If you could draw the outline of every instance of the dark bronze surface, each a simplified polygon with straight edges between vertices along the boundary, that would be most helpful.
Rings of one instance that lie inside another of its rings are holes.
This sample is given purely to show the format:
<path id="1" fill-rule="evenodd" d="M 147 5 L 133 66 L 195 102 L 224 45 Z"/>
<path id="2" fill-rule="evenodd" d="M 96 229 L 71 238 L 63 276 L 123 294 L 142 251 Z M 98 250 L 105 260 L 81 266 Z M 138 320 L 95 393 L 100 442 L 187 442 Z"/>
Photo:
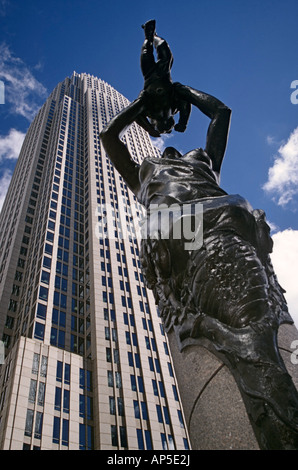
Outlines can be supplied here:
<path id="1" fill-rule="evenodd" d="M 163 238 L 162 226 L 142 239 L 141 261 L 148 286 L 152 289 L 166 328 L 175 330 L 180 350 L 192 344 L 200 344 L 207 348 L 227 364 L 237 383 L 261 449 L 298 449 L 298 393 L 278 351 L 277 336 L 279 324 L 292 323 L 282 289 L 277 281 L 270 259 L 273 244 L 263 210 L 253 210 L 248 202 L 239 195 L 228 195 L 219 185 L 220 170 L 225 152 L 231 115 L 230 109 L 213 96 L 181 84 L 172 82 L 170 72 L 173 59 L 166 41 L 155 34 L 155 21 L 144 24 L 145 38 L 141 55 L 141 64 L 144 77 L 144 89 L 136 100 L 111 120 L 101 134 L 102 143 L 109 157 L 138 199 L 150 213 L 152 205 L 168 205 L 203 204 L 203 245 L 198 249 L 185 251 L 185 239 Z M 135 121 L 146 129 L 154 137 L 164 132 L 185 131 L 191 106 L 195 106 L 210 119 L 205 149 L 198 148 L 183 155 L 171 147 L 165 149 L 161 159 L 149 157 L 140 165 L 136 164 L 119 136 L 124 129 Z M 174 125 L 174 115 L 180 111 L 180 120 Z M 153 58 L 153 47 L 157 51 L 157 63 Z"/>

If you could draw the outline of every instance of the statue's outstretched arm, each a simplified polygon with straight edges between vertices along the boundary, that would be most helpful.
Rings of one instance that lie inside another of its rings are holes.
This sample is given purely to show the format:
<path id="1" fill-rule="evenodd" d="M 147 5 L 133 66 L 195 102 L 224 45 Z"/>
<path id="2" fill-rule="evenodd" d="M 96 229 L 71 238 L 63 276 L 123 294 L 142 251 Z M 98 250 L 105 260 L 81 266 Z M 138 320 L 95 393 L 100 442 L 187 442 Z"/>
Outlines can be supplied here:
<path id="1" fill-rule="evenodd" d="M 219 174 L 226 147 L 229 130 L 231 111 L 226 105 L 214 97 L 203 92 L 194 89 L 188 86 L 174 83 L 175 93 L 178 98 L 186 101 L 194 105 L 202 112 L 211 119 L 207 134 L 206 146 L 205 149 L 213 162 L 213 170 Z"/>
<path id="2" fill-rule="evenodd" d="M 122 176 L 132 191 L 136 194 L 139 189 L 139 166 L 132 158 L 125 144 L 120 140 L 120 136 L 128 126 L 132 124 L 141 114 L 144 110 L 144 105 L 140 94 L 140 96 L 128 106 L 112 119 L 102 131 L 100 135 L 103 146 L 113 164 Z"/>

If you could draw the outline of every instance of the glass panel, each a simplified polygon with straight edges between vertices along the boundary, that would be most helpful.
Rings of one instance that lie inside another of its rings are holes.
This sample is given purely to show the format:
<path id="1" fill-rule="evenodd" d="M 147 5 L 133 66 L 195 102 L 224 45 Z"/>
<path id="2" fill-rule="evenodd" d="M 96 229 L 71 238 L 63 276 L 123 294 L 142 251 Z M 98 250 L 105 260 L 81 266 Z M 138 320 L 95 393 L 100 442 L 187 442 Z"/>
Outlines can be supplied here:
<path id="1" fill-rule="evenodd" d="M 64 419 L 63 418 L 62 427 L 62 445 L 68 446 L 69 440 L 69 421 Z"/>
<path id="2" fill-rule="evenodd" d="M 29 410 L 28 408 L 27 412 L 25 428 L 25 435 L 27 436 L 31 436 L 32 434 L 33 416 L 33 410 Z"/>
<path id="3" fill-rule="evenodd" d="M 38 439 L 41 439 L 42 429 L 43 417 L 43 413 L 39 412 L 36 412 L 35 429 L 34 437 Z"/>
<path id="4" fill-rule="evenodd" d="M 46 377 L 47 373 L 47 364 L 48 360 L 47 356 L 42 356 L 41 366 L 41 370 L 40 374 L 42 377 Z"/>
<path id="5" fill-rule="evenodd" d="M 32 379 L 31 378 L 29 393 L 29 402 L 33 403 L 35 402 L 37 386 L 37 381 Z"/>
<path id="6" fill-rule="evenodd" d="M 110 414 L 115 415 L 116 413 L 115 398 L 113 397 L 109 397 L 110 413 Z"/>
<path id="7" fill-rule="evenodd" d="M 117 430 L 117 426 L 113 425 L 111 427 L 111 437 L 112 445 L 114 446 L 118 446 L 118 439 Z"/>
<path id="8" fill-rule="evenodd" d="M 126 428 L 122 426 L 120 426 L 120 437 L 121 447 L 127 447 L 127 441 Z"/>
<path id="9" fill-rule="evenodd" d="M 59 443 L 60 435 L 60 418 L 58 417 L 54 417 L 53 432 L 53 443 Z"/>
<path id="10" fill-rule="evenodd" d="M 80 417 L 85 417 L 85 396 L 81 394 L 80 393 L 79 400 L 79 411 Z"/>
<path id="11" fill-rule="evenodd" d="M 64 390 L 63 401 L 63 410 L 65 413 L 69 413 L 69 404 L 70 394 L 69 390 Z"/>
<path id="12" fill-rule="evenodd" d="M 35 352 L 33 358 L 32 373 L 37 375 L 38 373 L 39 367 L 39 363 L 40 355 L 36 353 Z"/>
<path id="13" fill-rule="evenodd" d="M 144 448 L 144 441 L 142 431 L 141 429 L 137 429 L 137 434 L 138 444 L 138 448 L 141 450 L 145 449 Z"/>
<path id="14" fill-rule="evenodd" d="M 43 406 L 44 404 L 45 387 L 45 383 L 41 382 L 39 383 L 38 396 L 38 402 L 37 400 L 38 405 Z"/>

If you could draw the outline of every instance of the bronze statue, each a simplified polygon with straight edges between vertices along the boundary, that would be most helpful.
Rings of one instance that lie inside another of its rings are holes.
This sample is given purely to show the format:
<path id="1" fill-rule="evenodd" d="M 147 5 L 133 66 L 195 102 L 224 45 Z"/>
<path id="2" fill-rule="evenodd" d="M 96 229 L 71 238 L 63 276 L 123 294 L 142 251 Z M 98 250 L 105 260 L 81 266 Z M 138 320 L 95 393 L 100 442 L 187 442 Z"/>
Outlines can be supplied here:
<path id="1" fill-rule="evenodd" d="M 170 76 L 172 57 L 166 42 L 155 34 L 155 21 L 145 24 L 145 41 L 142 49 L 141 62 L 145 80 L 144 89 L 136 100 L 111 120 L 101 134 L 102 143 L 109 157 L 149 215 L 152 207 L 178 205 L 182 211 L 185 204 L 203 204 L 203 245 L 195 250 L 185 252 L 184 239 L 164 238 L 161 227 L 157 227 L 152 238 L 149 232 L 142 240 L 142 265 L 148 286 L 152 289 L 166 328 L 174 328 L 181 349 L 195 343 L 203 345 L 223 360 L 232 372 L 240 390 L 260 447 L 264 449 L 298 449 L 298 394 L 279 353 L 277 345 L 277 333 L 280 323 L 292 323 L 281 287 L 278 283 L 270 261 L 272 242 L 263 210 L 253 210 L 248 202 L 239 195 L 228 195 L 219 185 L 220 172 L 228 138 L 231 110 L 213 96 L 179 83 L 173 83 Z M 210 119 L 205 148 L 198 148 L 182 155 L 172 147 L 166 148 L 161 158 L 147 157 L 140 166 L 132 158 L 119 136 L 124 129 L 135 121 L 154 135 L 173 130 L 184 131 L 192 104 Z M 162 45 L 162 51 L 158 55 L 159 69 L 147 55 L 152 53 L 154 38 L 157 48 Z M 179 108 L 181 112 L 178 124 L 174 127 L 174 115 Z"/>

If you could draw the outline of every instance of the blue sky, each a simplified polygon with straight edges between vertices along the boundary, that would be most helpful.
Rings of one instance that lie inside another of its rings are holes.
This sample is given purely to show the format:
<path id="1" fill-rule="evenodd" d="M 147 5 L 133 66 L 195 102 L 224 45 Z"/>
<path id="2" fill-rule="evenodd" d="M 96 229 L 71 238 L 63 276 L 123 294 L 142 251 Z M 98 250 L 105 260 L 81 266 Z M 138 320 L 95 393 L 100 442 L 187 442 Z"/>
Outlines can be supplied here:
<path id="1" fill-rule="evenodd" d="M 47 0 L 0 0 L 0 78 L 5 84 L 5 103 L 0 105 L 0 204 L 4 198 L 24 135 L 34 115 L 56 84 L 74 71 L 89 73 L 102 78 L 131 100 L 135 99 L 144 84 L 139 65 L 139 56 L 143 38 L 142 23 L 151 18 L 157 19 L 157 32 L 168 40 L 174 56 L 172 79 L 217 96 L 233 110 L 228 146 L 222 170 L 221 185 L 228 193 L 239 193 L 248 199 L 254 208 L 264 209 L 271 226 L 276 248 L 272 257 L 280 282 L 286 290 L 291 313 L 298 316 L 298 220 L 297 216 L 298 190 L 298 112 L 297 95 L 290 85 L 298 79 L 297 34 L 298 0 L 213 0 L 157 1 Z M 204 145 L 208 120 L 197 111 L 193 110 L 187 132 L 183 135 L 173 134 L 164 143 L 175 146 L 183 152 Z"/>

